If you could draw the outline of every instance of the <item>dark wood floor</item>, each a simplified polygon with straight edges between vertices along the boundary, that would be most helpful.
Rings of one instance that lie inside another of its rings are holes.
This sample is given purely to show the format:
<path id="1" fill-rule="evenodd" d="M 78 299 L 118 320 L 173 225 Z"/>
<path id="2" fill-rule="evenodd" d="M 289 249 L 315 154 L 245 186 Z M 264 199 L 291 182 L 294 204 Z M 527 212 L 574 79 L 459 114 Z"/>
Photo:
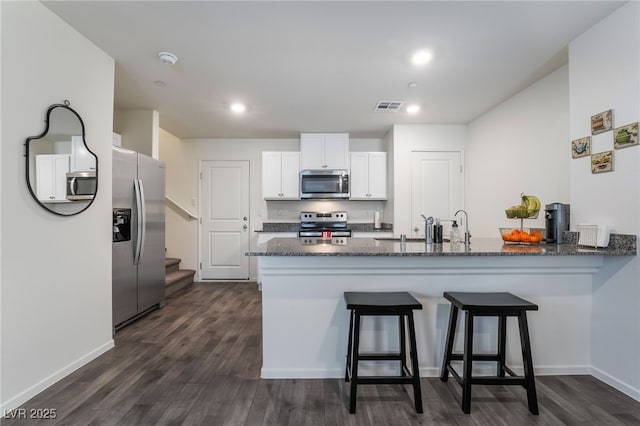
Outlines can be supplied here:
<path id="1" fill-rule="evenodd" d="M 141 425 L 174 424 L 197 425 L 460 425 L 586 424 L 591 425 L 640 424 L 640 403 L 589 376 L 541 376 L 536 379 L 541 415 L 533 416 L 527 411 L 525 391 L 522 387 L 474 386 L 471 415 L 464 415 L 459 407 L 460 389 L 453 379 L 444 384 L 437 378 L 422 378 L 424 414 L 415 414 L 409 388 L 397 385 L 361 386 L 356 415 L 348 414 L 348 387 L 343 380 L 260 380 L 259 373 L 261 362 L 261 314 L 260 295 L 255 284 L 245 283 L 198 284 L 168 299 L 165 307 L 117 332 L 115 348 L 49 388 L 21 407 L 27 409 L 55 409 L 57 419 L 39 421 L 43 424 L 79 425 Z M 33 419 L 3 419 L 2 425 L 33 424 Z"/>

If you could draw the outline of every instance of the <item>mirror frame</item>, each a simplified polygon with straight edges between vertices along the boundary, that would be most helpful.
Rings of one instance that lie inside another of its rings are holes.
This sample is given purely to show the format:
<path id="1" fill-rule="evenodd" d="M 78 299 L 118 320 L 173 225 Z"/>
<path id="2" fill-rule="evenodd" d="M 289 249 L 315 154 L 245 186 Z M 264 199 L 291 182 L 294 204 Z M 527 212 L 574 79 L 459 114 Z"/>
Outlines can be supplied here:
<path id="1" fill-rule="evenodd" d="M 98 157 L 94 152 L 90 150 L 86 143 L 84 122 L 79 114 L 74 109 L 70 107 L 70 102 L 66 99 L 63 104 L 54 104 L 49 107 L 46 113 L 44 131 L 40 134 L 36 136 L 31 136 L 27 138 L 25 142 L 26 174 L 26 178 L 27 186 L 31 195 L 38 204 L 45 210 L 56 215 L 65 217 L 77 215 L 90 207 L 93 203 L 98 192 L 98 183 L 99 185 L 98 173 L 99 169 L 98 164 Z M 51 209 L 41 202 L 31 184 L 30 173 L 30 156 L 29 147 L 31 142 L 39 139 L 43 139 L 49 132 L 51 113 L 57 108 L 63 108 L 68 110 L 75 115 L 79 122 L 82 132 L 82 141 L 87 151 L 95 158 L 96 166 L 96 185 L 94 197 L 80 210 L 69 213 L 62 213 Z"/>

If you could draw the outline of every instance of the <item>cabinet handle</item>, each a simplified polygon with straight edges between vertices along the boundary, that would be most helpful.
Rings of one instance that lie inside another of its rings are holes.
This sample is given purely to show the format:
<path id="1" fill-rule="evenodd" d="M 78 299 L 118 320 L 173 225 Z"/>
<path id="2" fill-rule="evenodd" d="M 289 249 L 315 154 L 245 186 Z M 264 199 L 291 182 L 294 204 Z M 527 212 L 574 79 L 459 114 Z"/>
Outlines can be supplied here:
<path id="1" fill-rule="evenodd" d="M 328 165 L 324 164 L 323 163 L 322 168 L 327 168 L 327 166 Z"/>

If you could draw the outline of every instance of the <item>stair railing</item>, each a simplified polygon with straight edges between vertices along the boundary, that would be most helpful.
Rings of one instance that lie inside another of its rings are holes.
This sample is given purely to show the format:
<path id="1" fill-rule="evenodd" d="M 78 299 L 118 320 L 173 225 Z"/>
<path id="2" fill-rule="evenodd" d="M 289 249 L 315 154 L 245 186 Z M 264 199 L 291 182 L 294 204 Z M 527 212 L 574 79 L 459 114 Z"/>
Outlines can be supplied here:
<path id="1" fill-rule="evenodd" d="M 182 213 L 186 215 L 189 219 L 198 220 L 199 218 L 184 207 L 179 203 L 170 197 L 166 195 L 165 194 L 165 199 Z"/>

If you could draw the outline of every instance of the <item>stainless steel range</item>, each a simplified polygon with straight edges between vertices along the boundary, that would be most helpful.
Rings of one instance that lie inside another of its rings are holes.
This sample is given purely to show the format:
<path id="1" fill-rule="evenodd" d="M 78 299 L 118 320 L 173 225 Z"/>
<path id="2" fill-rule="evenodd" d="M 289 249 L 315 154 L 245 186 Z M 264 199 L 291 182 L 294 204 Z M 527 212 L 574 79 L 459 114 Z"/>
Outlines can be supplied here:
<path id="1" fill-rule="evenodd" d="M 301 212 L 301 220 L 299 233 L 299 237 L 318 237 L 324 239 L 330 239 L 333 237 L 351 237 L 351 231 L 347 226 L 347 212 L 343 211 L 338 211 L 334 212 Z"/>

